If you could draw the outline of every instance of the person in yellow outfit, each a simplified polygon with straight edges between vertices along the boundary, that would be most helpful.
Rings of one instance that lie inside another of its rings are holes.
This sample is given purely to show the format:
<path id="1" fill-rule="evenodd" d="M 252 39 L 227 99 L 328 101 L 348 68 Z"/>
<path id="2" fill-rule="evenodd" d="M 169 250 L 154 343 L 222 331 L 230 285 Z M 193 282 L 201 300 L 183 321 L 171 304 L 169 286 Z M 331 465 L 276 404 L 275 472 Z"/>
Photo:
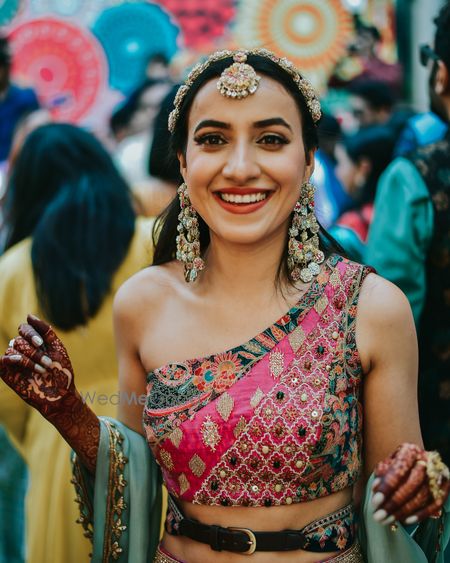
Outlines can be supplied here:
<path id="1" fill-rule="evenodd" d="M 77 370 L 80 390 L 91 408 L 99 415 L 114 416 L 117 406 L 117 372 L 112 323 L 112 301 L 117 288 L 130 276 L 152 261 L 151 219 L 136 219 L 128 186 L 116 170 L 108 154 L 92 135 L 71 125 L 49 124 L 36 129 L 26 140 L 11 175 L 6 200 L 6 251 L 0 258 L 0 350 L 5 348 L 27 313 L 32 311 L 57 327 L 64 336 Z M 53 426 L 18 398 L 5 384 L 0 386 L 0 421 L 28 464 L 30 481 L 26 502 L 26 551 L 28 563 L 81 563 L 89 561 L 90 543 L 83 535 L 83 528 L 76 523 L 78 507 L 75 503 L 70 470 L 70 449 Z"/>

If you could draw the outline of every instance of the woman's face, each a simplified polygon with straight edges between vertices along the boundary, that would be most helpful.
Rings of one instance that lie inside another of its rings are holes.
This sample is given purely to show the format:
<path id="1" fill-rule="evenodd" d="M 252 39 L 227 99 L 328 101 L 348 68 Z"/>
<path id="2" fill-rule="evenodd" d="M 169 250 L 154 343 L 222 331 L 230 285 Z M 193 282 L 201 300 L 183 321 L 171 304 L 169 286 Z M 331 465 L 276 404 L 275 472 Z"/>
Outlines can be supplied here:
<path id="1" fill-rule="evenodd" d="M 217 79 L 212 80 L 200 89 L 193 102 L 188 119 L 188 138 L 185 156 L 180 155 L 181 171 L 188 188 L 191 201 L 194 207 L 210 228 L 212 235 L 234 243 L 251 244 L 279 235 L 285 237 L 288 219 L 299 196 L 302 183 L 310 178 L 313 166 L 306 164 L 300 113 L 294 100 L 278 82 L 263 75 L 256 93 L 240 100 L 230 99 L 220 94 L 216 86 Z"/>
<path id="2" fill-rule="evenodd" d="M 336 163 L 335 174 L 345 190 L 350 196 L 356 196 L 359 186 L 359 180 L 358 167 L 349 156 L 345 148 L 342 144 L 337 144 L 335 151 Z"/>

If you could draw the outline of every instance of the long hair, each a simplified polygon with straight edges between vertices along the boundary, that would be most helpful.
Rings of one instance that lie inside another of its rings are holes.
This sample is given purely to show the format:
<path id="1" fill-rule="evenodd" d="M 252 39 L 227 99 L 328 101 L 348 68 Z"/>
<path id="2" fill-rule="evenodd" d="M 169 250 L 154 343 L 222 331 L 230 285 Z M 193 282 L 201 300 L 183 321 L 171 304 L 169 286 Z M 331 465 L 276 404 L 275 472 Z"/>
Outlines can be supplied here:
<path id="1" fill-rule="evenodd" d="M 303 96 L 291 76 L 278 65 L 269 59 L 259 55 L 248 55 L 248 62 L 256 71 L 279 82 L 294 99 L 301 115 L 303 140 L 305 151 L 306 160 L 309 164 L 312 152 L 317 148 L 318 142 L 317 130 Z M 153 265 L 160 265 L 172 261 L 176 255 L 176 242 L 178 218 L 181 209 L 177 196 L 158 218 L 154 225 L 153 236 L 155 247 Z M 233 62 L 231 57 L 213 63 L 200 75 L 190 88 L 182 104 L 176 126 L 171 138 L 173 154 L 185 154 L 188 135 L 188 119 L 190 108 L 197 93 L 205 83 L 221 74 L 225 68 L 229 67 Z M 319 236 L 321 249 L 326 252 L 343 250 L 321 226 Z M 209 227 L 199 215 L 200 246 L 203 254 L 210 243 Z M 277 280 L 282 276 L 292 282 L 287 262 L 288 255 L 287 248 L 288 233 L 286 230 L 286 246 L 280 261 Z"/>
<path id="2" fill-rule="evenodd" d="M 39 304 L 47 318 L 60 329 L 68 330 L 85 323 L 96 314 L 111 287 L 112 277 L 125 257 L 134 232 L 135 218 L 129 188 L 116 169 L 108 153 L 92 135 L 74 126 L 66 124 L 49 124 L 36 129 L 27 139 L 17 160 L 9 182 L 6 207 L 9 230 L 7 248 L 28 236 L 32 237 L 31 257 Z"/>

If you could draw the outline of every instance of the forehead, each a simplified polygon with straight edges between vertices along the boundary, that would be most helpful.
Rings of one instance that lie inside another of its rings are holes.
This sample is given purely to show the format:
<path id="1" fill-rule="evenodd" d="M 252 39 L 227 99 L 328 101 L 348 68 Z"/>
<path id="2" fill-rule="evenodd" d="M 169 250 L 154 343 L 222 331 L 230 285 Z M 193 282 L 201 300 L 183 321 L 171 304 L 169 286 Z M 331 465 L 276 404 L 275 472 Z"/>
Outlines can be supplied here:
<path id="1" fill-rule="evenodd" d="M 242 99 L 235 99 L 224 96 L 218 91 L 217 86 L 218 77 L 207 82 L 197 93 L 191 107 L 189 115 L 189 128 L 194 127 L 201 121 L 205 119 L 212 119 L 226 122 L 232 124 L 241 124 L 255 122 L 274 117 L 282 117 L 290 124 L 293 130 L 301 130 L 301 116 L 296 102 L 290 93 L 277 81 L 262 75 L 256 92 Z"/>

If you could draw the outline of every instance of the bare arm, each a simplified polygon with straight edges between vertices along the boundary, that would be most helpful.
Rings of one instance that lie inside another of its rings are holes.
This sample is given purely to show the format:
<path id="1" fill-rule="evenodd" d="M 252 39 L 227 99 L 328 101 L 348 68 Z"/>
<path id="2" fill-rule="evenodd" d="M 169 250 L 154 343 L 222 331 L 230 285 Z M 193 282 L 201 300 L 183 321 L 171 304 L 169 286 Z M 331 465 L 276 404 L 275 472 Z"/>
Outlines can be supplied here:
<path id="1" fill-rule="evenodd" d="M 405 296 L 396 286 L 377 276 L 369 275 L 361 290 L 356 338 L 364 370 L 364 458 L 366 474 L 371 473 L 375 467 L 374 493 L 373 500 L 375 519 L 386 524 L 396 519 L 409 524 L 438 513 L 449 493 L 449 478 L 448 469 L 441 461 L 438 454 L 424 451 L 420 429 L 417 399 L 418 356 L 416 336 L 411 310 Z"/>
<path id="2" fill-rule="evenodd" d="M 135 431 L 143 434 L 142 419 L 143 408 L 146 394 L 146 376 L 144 368 L 140 360 L 138 345 L 140 338 L 140 322 L 143 312 L 136 300 L 136 293 L 133 282 L 127 282 L 119 289 L 114 301 L 114 324 L 119 375 L 119 395 L 120 399 L 117 413 L 118 419 Z"/>
<path id="3" fill-rule="evenodd" d="M 418 357 L 416 332 L 410 306 L 404 295 L 395 285 L 373 274 L 368 276 L 362 287 L 359 302 L 356 338 L 365 373 L 363 401 L 364 405 L 364 457 L 365 469 L 368 475 L 372 472 L 378 462 L 386 458 L 403 442 L 411 442 L 422 446 L 422 439 L 420 430 L 417 397 Z"/>

